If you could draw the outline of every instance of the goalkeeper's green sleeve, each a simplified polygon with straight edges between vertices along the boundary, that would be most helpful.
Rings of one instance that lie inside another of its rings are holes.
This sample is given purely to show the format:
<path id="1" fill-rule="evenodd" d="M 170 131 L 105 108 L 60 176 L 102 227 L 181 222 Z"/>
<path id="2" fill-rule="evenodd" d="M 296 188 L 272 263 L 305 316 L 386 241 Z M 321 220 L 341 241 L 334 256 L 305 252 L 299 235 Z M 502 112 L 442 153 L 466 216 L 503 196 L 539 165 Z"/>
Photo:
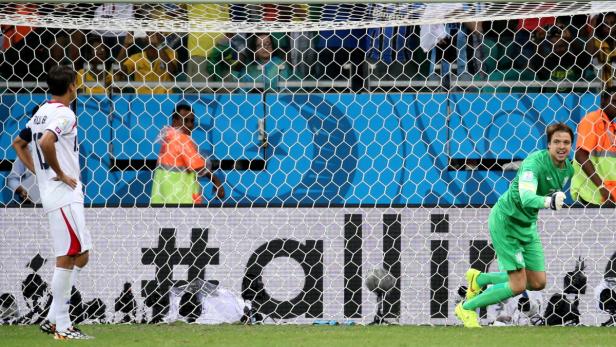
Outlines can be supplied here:
<path id="1" fill-rule="evenodd" d="M 521 202 L 524 207 L 530 207 L 538 209 L 546 208 L 546 198 L 536 194 L 538 182 L 537 179 L 532 171 L 525 171 L 520 175 L 519 184 L 519 191 Z"/>

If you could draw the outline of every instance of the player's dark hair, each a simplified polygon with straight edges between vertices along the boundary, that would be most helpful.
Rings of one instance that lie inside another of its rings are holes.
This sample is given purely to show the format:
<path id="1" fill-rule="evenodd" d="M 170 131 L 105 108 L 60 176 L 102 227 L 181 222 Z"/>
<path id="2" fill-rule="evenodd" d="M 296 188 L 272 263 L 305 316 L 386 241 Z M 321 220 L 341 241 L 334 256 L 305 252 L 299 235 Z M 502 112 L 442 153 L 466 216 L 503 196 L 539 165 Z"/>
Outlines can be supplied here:
<path id="1" fill-rule="evenodd" d="M 172 122 L 176 120 L 181 120 L 182 117 L 180 113 L 182 111 L 186 111 L 191 112 L 192 110 L 191 106 L 187 104 L 182 103 L 177 105 L 176 105 L 174 113 L 172 115 Z"/>
<path id="2" fill-rule="evenodd" d="M 72 68 L 65 65 L 55 65 L 49 70 L 47 78 L 47 82 L 50 93 L 55 96 L 60 96 L 64 95 L 68 91 L 70 84 L 75 83 L 76 79 L 76 73 Z"/>
<path id="3" fill-rule="evenodd" d="M 549 145 L 554 134 L 554 133 L 559 132 L 565 132 L 569 133 L 572 142 L 574 138 L 574 134 L 573 131 L 569 126 L 564 123 L 560 122 L 561 123 L 556 123 L 551 125 L 547 127 L 546 131 L 547 141 Z"/>

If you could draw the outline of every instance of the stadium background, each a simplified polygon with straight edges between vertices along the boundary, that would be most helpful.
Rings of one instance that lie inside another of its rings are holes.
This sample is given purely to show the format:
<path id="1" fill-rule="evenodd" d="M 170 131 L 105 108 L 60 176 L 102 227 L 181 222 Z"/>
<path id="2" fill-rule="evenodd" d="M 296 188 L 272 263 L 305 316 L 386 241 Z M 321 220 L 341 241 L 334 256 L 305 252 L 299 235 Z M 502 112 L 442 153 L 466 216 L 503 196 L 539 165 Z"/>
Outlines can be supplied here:
<path id="1" fill-rule="evenodd" d="M 362 65 L 375 64 L 375 76 L 339 74 L 343 87 L 303 89 L 295 92 L 179 93 L 177 88 L 165 95 L 143 95 L 126 92 L 80 96 L 75 105 L 79 121 L 82 178 L 86 187 L 87 220 L 96 238 L 93 259 L 78 285 L 86 301 L 99 297 L 106 303 L 110 317 L 114 301 L 127 281 L 141 295 L 150 283 L 185 281 L 196 277 L 219 281 L 222 286 L 240 293 L 243 279 L 254 269 L 262 276 L 269 294 L 276 301 L 268 309 L 294 322 L 309 323 L 316 318 L 370 321 L 375 313 L 375 299 L 361 283 L 368 269 L 383 265 L 400 276 L 398 301 L 402 324 L 454 324 L 452 312 L 461 276 L 469 265 L 494 269 L 486 224 L 488 209 L 505 190 L 516 171 L 504 169 L 536 149 L 545 148 L 544 126 L 558 120 L 575 127 L 584 114 L 598 107 L 599 76 L 590 64 L 571 86 L 560 88 L 571 80 L 550 75 L 547 80 L 556 84 L 543 88 L 544 77 L 491 63 L 507 60 L 505 49 L 494 49 L 486 62 L 487 81 L 465 81 L 483 87 L 459 88 L 428 84 L 426 56 L 419 51 L 417 30 L 407 32 L 415 49 L 392 57 L 384 52 L 375 52 L 362 40 Z M 156 138 L 178 102 L 192 104 L 199 123 L 192 137 L 223 178 L 230 196 L 223 203 L 206 195 L 206 206 L 172 208 L 149 206 L 150 181 L 159 149 Z M 546 249 L 549 281 L 546 295 L 562 291 L 564 274 L 572 270 L 578 257 L 586 258 L 589 289 L 598 284 L 611 267 L 615 246 L 612 228 L 614 210 L 574 208 L 561 213 L 542 212 L 540 227 Z M 21 293 L 21 281 L 33 272 L 27 265 L 37 254 L 50 259 L 44 214 L 39 207 L 18 206 L 4 187 L 0 195 L 2 204 L 0 262 L 0 292 L 14 294 L 22 311 L 27 307 Z M 21 84 L 26 77 L 12 74 L 1 95 L 0 178 L 5 177 L 15 156 L 9 143 L 27 121 L 31 109 L 46 99 L 37 86 L 26 92 Z M 599 311 L 590 290 L 580 297 L 583 323 L 597 325 L 608 317 Z M 356 49 L 359 41 L 348 31 L 324 34 L 328 43 L 342 51 Z M 263 150 L 258 133 L 258 119 L 267 119 L 268 147 Z M 356 80 L 391 82 L 390 87 L 367 87 Z M 45 281 L 50 281 L 52 261 L 39 270 Z M 361 35 L 376 37 L 398 34 L 360 31 Z M 485 45 L 496 48 L 501 42 L 486 35 Z M 518 82 L 517 87 L 498 86 L 500 81 Z M 164 248 L 160 239 L 174 239 Z M 587 40 L 590 32 L 578 30 Z M 178 254 L 192 255 L 179 261 Z M 143 308 L 143 295 L 136 296 Z"/>
<path id="2" fill-rule="evenodd" d="M 258 170 L 240 169 L 221 170 L 230 192 L 226 205 L 310 206 L 315 204 L 352 205 L 492 205 L 504 191 L 515 175 L 515 170 L 502 170 L 501 164 L 521 160 L 530 152 L 545 148 L 545 125 L 561 121 L 574 128 L 584 115 L 598 107 L 598 96 L 592 93 L 572 94 L 547 93 L 483 94 L 459 93 L 409 94 L 331 94 L 256 94 L 156 95 L 80 96 L 77 102 L 79 120 L 81 160 L 86 204 L 110 206 L 148 205 L 153 169 L 161 147 L 157 140 L 161 129 L 170 122 L 170 115 L 177 103 L 184 102 L 193 105 L 197 123 L 193 136 L 201 151 L 212 161 L 265 160 L 257 135 L 258 120 L 267 117 L 266 128 L 271 146 L 267 150 L 267 166 Z M 29 119 L 29 110 L 46 99 L 44 95 L 3 94 L 2 114 L 8 114 L 0 140 L 6 169 L 15 158 L 15 152 L 10 146 L 12 139 Z M 466 167 L 455 167 L 456 160 L 464 163 L 481 160 L 494 166 L 470 170 Z M 12 192 L 5 186 L 1 196 L 4 204 L 11 202 Z M 219 204 L 210 194 L 209 205 Z M 0 175 L 7 175 L 9 171 L 0 171 Z"/>

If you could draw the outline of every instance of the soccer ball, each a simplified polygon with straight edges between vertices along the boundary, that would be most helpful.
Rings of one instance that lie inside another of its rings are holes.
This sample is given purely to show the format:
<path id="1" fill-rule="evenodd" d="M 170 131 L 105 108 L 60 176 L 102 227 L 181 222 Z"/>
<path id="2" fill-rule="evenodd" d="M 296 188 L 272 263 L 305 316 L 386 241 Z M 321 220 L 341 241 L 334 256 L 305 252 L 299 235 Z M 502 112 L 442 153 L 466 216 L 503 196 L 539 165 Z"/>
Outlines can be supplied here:
<path id="1" fill-rule="evenodd" d="M 392 289 L 396 283 L 396 279 L 386 270 L 380 267 L 379 267 L 372 270 L 368 275 L 365 280 L 365 284 L 368 289 L 373 292 L 386 292 Z"/>

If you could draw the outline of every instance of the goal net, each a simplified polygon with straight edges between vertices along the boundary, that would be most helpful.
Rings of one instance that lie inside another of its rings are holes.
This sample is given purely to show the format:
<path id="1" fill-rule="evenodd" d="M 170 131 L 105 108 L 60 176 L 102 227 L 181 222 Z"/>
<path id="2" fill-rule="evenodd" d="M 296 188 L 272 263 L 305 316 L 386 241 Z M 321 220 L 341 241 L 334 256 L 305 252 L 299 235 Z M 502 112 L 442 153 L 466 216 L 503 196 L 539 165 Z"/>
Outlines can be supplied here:
<path id="1" fill-rule="evenodd" d="M 612 87 L 616 33 L 616 2 L 537 2 L 413 3 L 401 1 L 309 4 L 244 2 L 219 4 L 184 2 L 165 3 L 0 3 L 1 42 L 0 85 L 0 177 L 5 183 L 0 191 L 0 323 L 37 323 L 49 308 L 51 275 L 55 266 L 47 223 L 32 176 L 20 164 L 11 143 L 40 105 L 49 99 L 45 79 L 50 65 L 65 64 L 77 70 L 79 95 L 71 106 L 78 116 L 78 144 L 88 226 L 94 239 L 90 260 L 76 284 L 70 305 L 76 322 L 189 322 L 346 323 L 457 324 L 453 311 L 463 292 L 465 270 L 498 271 L 487 227 L 488 212 L 511 183 L 522 160 L 532 152 L 546 148 L 545 129 L 550 123 L 563 122 L 575 129 L 585 115 L 600 108 L 600 94 Z M 567 194 L 567 208 L 557 212 L 541 211 L 537 227 L 543 243 L 548 281 L 545 289 L 481 311 L 483 324 L 603 324 L 616 313 L 616 243 L 613 233 L 614 208 L 584 206 Z"/>

